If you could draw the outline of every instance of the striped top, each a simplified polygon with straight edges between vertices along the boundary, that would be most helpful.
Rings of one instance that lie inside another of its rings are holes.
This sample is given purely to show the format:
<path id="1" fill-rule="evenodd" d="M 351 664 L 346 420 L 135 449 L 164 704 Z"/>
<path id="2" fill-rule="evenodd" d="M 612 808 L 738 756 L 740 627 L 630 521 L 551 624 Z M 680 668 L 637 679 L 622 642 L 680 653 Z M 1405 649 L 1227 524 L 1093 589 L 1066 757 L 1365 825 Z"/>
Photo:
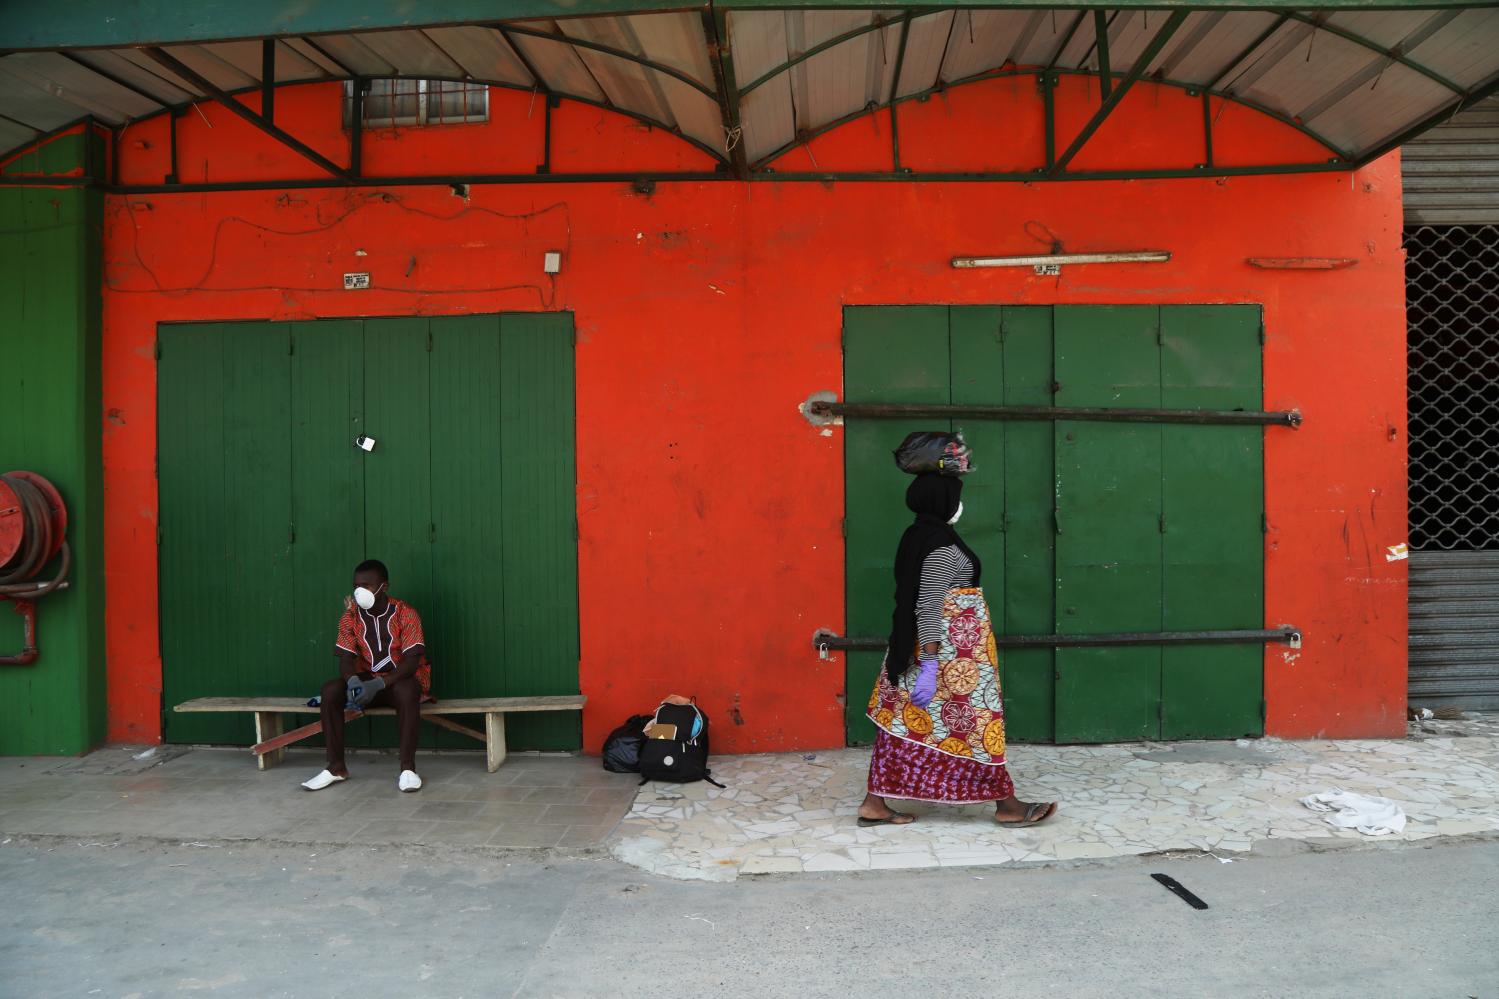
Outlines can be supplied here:
<path id="1" fill-rule="evenodd" d="M 950 545 L 935 550 L 926 556 L 922 565 L 920 588 L 916 609 L 918 642 L 922 645 L 932 642 L 940 643 L 944 636 L 943 611 L 949 589 L 973 586 L 975 581 L 972 562 L 956 545 Z"/>

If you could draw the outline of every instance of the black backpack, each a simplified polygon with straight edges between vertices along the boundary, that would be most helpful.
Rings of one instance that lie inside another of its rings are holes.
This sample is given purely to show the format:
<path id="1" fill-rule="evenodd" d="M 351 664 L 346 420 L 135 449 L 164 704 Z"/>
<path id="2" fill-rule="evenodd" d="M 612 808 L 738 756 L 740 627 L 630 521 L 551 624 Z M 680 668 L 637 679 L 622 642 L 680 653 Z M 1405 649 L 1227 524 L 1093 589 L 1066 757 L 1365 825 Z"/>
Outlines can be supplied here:
<path id="1" fill-rule="evenodd" d="M 694 704 L 681 705 L 661 703 L 652 722 L 656 726 L 676 726 L 673 738 L 652 738 L 650 730 L 639 754 L 639 771 L 642 776 L 641 784 L 651 781 L 690 782 L 705 780 L 721 788 L 725 786 L 712 779 L 708 766 L 709 746 L 709 718 Z"/>
<path id="2" fill-rule="evenodd" d="M 639 761 L 640 751 L 645 742 L 644 726 L 653 720 L 650 715 L 634 715 L 610 733 L 602 747 L 602 765 L 605 770 L 618 773 L 633 772 L 638 773 L 640 769 Z"/>

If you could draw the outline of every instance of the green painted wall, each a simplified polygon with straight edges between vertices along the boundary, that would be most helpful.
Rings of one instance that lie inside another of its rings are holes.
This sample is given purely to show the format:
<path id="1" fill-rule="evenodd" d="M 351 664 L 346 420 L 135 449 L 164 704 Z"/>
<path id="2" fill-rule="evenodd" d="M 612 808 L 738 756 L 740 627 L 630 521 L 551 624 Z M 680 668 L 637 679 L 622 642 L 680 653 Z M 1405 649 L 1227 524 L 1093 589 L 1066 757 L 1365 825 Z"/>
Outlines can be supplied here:
<path id="1" fill-rule="evenodd" d="M 0 188 L 0 472 L 24 467 L 54 481 L 69 506 L 68 536 L 75 558 L 70 587 L 38 602 L 39 661 L 29 666 L 0 666 L 0 755 L 78 754 L 105 740 L 106 700 L 103 613 L 99 250 L 102 196 L 91 189 Z M 4 172 L 64 172 L 85 166 L 85 138 L 77 135 L 57 139 L 9 164 Z M 16 654 L 22 647 L 22 623 L 10 603 L 0 603 L 0 654 Z M 96 143 L 91 162 L 101 162 Z"/>

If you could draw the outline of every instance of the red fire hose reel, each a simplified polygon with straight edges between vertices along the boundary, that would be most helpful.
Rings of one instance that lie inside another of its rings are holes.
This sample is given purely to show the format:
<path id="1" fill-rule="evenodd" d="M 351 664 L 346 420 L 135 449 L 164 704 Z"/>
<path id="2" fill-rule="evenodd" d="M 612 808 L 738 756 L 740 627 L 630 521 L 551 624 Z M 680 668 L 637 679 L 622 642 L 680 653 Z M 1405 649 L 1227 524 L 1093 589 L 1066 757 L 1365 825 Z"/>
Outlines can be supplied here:
<path id="1" fill-rule="evenodd" d="M 25 619 L 24 648 L 19 656 L 0 656 L 0 665 L 25 665 L 35 662 L 39 654 L 37 647 L 35 601 L 66 586 L 65 579 L 71 567 L 71 551 L 65 539 L 67 512 L 60 493 L 48 480 L 33 472 L 13 471 L 0 475 L 0 599 L 15 602 L 15 611 Z M 60 553 L 61 557 L 56 575 L 49 581 L 34 581 L 44 568 Z"/>

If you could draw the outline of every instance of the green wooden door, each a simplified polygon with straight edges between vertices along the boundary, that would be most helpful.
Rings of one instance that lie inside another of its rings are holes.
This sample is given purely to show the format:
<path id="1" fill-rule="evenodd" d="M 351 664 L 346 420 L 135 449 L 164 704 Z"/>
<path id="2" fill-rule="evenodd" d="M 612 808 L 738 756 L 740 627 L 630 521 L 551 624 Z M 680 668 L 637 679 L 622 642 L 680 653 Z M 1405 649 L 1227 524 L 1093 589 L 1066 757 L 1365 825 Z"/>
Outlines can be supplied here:
<path id="1" fill-rule="evenodd" d="M 250 695 L 311 696 L 333 671 L 334 632 L 353 565 L 365 557 L 379 557 L 392 569 L 392 591 L 422 613 L 439 698 L 578 692 L 572 338 L 567 315 L 507 315 L 452 318 L 172 325 L 160 328 L 160 519 L 164 732 L 170 741 L 249 743 L 253 734 L 247 717 L 172 714 L 170 706 L 195 696 Z M 567 749 L 581 744 L 577 717 L 537 716 L 508 726 L 514 748 Z M 396 739 L 392 719 L 373 719 L 350 726 L 350 745 L 392 745 Z M 427 729 L 424 744 L 473 748 L 470 739 Z M 352 443 L 361 432 L 377 440 L 368 454 Z"/>
<path id="2" fill-rule="evenodd" d="M 1262 430 L 1245 428 L 1070 421 L 1044 422 L 958 420 L 973 445 L 978 469 L 965 484 L 964 536 L 984 560 L 984 586 L 1005 634 L 1092 634 L 1104 632 L 1253 628 L 1262 627 Z M 1105 407 L 1257 409 L 1260 396 L 1259 309 L 1252 306 L 1160 307 L 912 307 L 848 308 L 845 313 L 845 398 L 850 402 L 936 402 Z M 1094 742 L 1154 738 L 1229 738 L 1261 732 L 1261 649 L 1257 646 L 1154 646 L 1008 650 L 1001 657 L 1009 736 L 1014 741 Z M 906 480 L 894 467 L 889 453 L 909 429 L 952 429 L 941 422 L 850 419 L 847 428 L 848 633 L 880 636 L 889 630 L 894 545 L 910 518 L 901 501 Z M 849 742 L 866 743 L 874 734 L 862 711 L 881 655 L 859 652 L 848 656 Z"/>

